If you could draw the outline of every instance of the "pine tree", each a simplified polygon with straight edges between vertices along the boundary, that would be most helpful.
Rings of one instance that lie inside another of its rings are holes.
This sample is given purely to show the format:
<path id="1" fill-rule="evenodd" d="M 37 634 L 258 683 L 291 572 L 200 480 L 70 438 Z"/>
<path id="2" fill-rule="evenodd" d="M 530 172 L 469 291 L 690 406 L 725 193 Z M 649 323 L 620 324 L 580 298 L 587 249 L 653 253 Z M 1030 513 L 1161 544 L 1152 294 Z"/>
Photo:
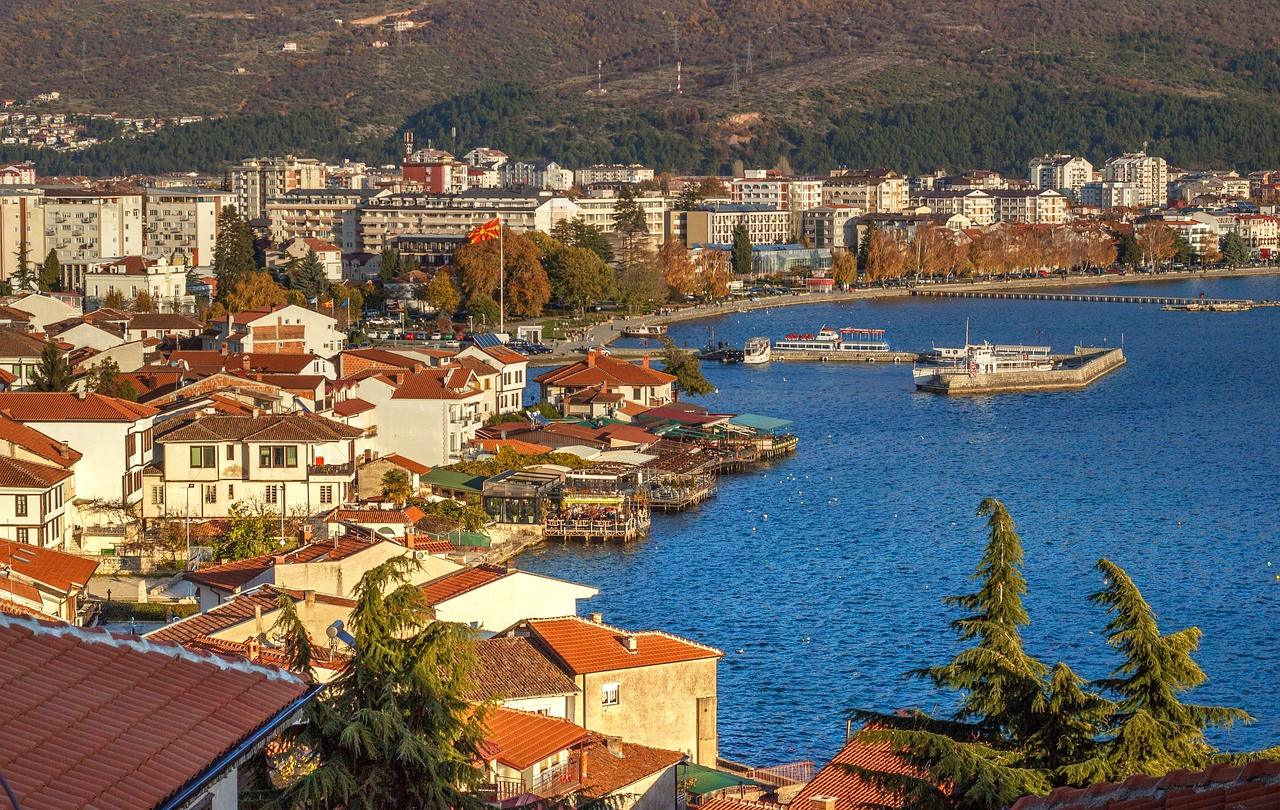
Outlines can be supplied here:
<path id="1" fill-rule="evenodd" d="M 213 258 L 214 273 L 217 279 L 218 297 L 224 301 L 239 281 L 257 270 L 253 232 L 233 206 L 224 206 L 218 217 L 216 228 L 216 239 Z"/>
<path id="2" fill-rule="evenodd" d="M 307 253 L 298 264 L 297 268 L 290 277 L 290 286 L 301 293 L 308 301 L 317 300 L 328 290 L 330 283 L 321 260 L 315 250 L 309 249 Z"/>
<path id="3" fill-rule="evenodd" d="M 875 222 L 871 222 L 864 231 L 858 247 L 857 256 L 857 267 L 859 274 L 865 277 L 868 273 L 870 264 L 872 240 L 877 228 Z"/>
<path id="4" fill-rule="evenodd" d="M 709 382 L 701 372 L 699 359 L 691 352 L 680 348 L 670 338 L 660 337 L 662 348 L 663 371 L 676 377 L 675 386 L 678 391 L 695 396 L 702 396 L 715 392 L 715 386 Z"/>
<path id="5" fill-rule="evenodd" d="M 634 189 L 630 184 L 622 184 L 615 201 L 614 220 L 615 232 L 622 236 L 624 249 L 623 264 L 629 267 L 636 261 L 640 238 L 649 233 L 645 212 L 637 201 Z"/>
<path id="6" fill-rule="evenodd" d="M 388 246 L 383 248 L 380 255 L 379 270 L 379 278 L 383 284 L 389 283 L 399 276 L 403 272 L 403 268 L 401 258 L 399 254 L 395 249 Z"/>
<path id="7" fill-rule="evenodd" d="M 1124 659 L 1109 678 L 1100 680 L 1098 685 L 1117 695 L 1118 702 L 1113 735 L 1105 747 L 1111 778 L 1117 780 L 1136 774 L 1163 774 L 1176 769 L 1199 769 L 1209 765 L 1218 752 L 1205 739 L 1205 730 L 1252 720 L 1241 709 L 1183 703 L 1179 696 L 1208 680 L 1192 656 L 1199 646 L 1201 631 L 1194 626 L 1169 634 L 1161 633 L 1155 614 L 1125 570 L 1105 558 L 1096 564 L 1104 579 L 1104 588 L 1090 598 L 1112 614 L 1106 629 L 1109 643 Z"/>
<path id="8" fill-rule="evenodd" d="M 697 183 L 691 182 L 686 182 L 679 196 L 675 205 L 675 210 L 682 211 L 691 211 L 698 210 L 701 205 L 703 198 L 700 187 Z"/>
<path id="9" fill-rule="evenodd" d="M 56 250 L 50 249 L 43 262 L 40 274 L 40 289 L 46 291 L 60 291 L 62 287 L 62 268 Z"/>
<path id="10" fill-rule="evenodd" d="M 752 244 L 745 224 L 739 223 L 732 232 L 732 261 L 733 273 L 739 276 L 746 276 L 752 273 Z"/>
<path id="11" fill-rule="evenodd" d="M 33 371 L 32 376 L 31 390 L 42 392 L 62 392 L 69 391 L 73 382 L 74 372 L 60 348 L 55 343 L 48 343 L 41 352 L 40 361 Z"/>
<path id="12" fill-rule="evenodd" d="M 486 712 L 465 700 L 475 666 L 474 648 L 468 627 L 435 620 L 421 590 L 405 580 L 418 563 L 400 556 L 367 571 L 355 589 L 355 606 L 346 625 L 356 642 L 348 664 L 305 711 L 305 722 L 291 727 L 281 738 L 292 754 L 305 758 L 304 773 L 287 782 L 269 804 L 277 808 L 336 807 L 370 810 L 411 807 L 433 810 L 479 810 L 484 806 L 474 792 L 483 779 L 481 746 Z M 286 647 L 293 662 L 309 664 L 308 639 L 300 622 L 293 622 Z"/>
<path id="13" fill-rule="evenodd" d="M 1252 254 L 1248 246 L 1237 232 L 1231 231 L 1220 239 L 1220 251 L 1222 255 L 1222 260 L 1233 267 L 1249 264 L 1252 258 Z"/>
<path id="14" fill-rule="evenodd" d="M 1136 237 L 1131 233 L 1121 233 L 1117 241 L 1117 261 L 1125 266 L 1136 267 L 1142 263 L 1143 253 Z"/>

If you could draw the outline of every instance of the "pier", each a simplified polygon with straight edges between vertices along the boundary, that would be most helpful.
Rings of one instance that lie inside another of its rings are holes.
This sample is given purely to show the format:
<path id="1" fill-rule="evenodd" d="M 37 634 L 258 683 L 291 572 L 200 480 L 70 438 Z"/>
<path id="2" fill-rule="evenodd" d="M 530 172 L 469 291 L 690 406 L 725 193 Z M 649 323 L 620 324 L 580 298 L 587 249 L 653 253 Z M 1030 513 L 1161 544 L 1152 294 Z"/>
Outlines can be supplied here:
<path id="1" fill-rule="evenodd" d="M 1149 295 L 1120 295 L 1026 291 L 956 290 L 912 289 L 910 295 L 922 297 L 997 299 L 1004 300 L 1030 300 L 1128 304 L 1146 304 L 1184 306 L 1198 304 L 1229 305 L 1247 305 L 1253 307 L 1278 306 L 1280 302 L 1265 301 L 1259 302 L 1243 299 L 1201 298 Z"/>
<path id="2" fill-rule="evenodd" d="M 1077 347 L 1072 355 L 1051 356 L 1058 366 L 1050 370 L 1021 370 L 995 374 L 954 373 L 941 375 L 926 383 L 917 382 L 917 390 L 946 395 L 983 395 L 1000 393 L 1066 391 L 1082 389 L 1124 365 L 1126 360 L 1122 350 L 1118 348 L 1099 348 Z"/>

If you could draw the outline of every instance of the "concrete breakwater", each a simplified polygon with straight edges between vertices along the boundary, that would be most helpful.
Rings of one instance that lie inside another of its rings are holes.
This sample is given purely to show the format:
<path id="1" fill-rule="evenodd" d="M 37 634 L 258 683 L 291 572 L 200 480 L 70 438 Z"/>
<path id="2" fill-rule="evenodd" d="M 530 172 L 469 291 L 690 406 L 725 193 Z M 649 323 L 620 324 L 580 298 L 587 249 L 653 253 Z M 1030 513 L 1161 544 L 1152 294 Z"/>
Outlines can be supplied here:
<path id="1" fill-rule="evenodd" d="M 780 350 L 774 349 L 770 359 L 774 361 L 794 362 L 798 361 L 819 362 L 854 362 L 877 363 L 912 363 L 920 357 L 919 353 L 908 351 L 842 351 L 817 349 L 797 350 Z"/>
<path id="2" fill-rule="evenodd" d="M 916 384 L 919 390 L 948 395 L 979 395 L 1028 391 L 1061 391 L 1081 389 L 1124 365 L 1126 360 L 1122 350 L 1118 348 L 1100 348 L 1076 347 L 1074 354 L 1054 356 L 1055 369 L 1011 371 L 996 374 L 953 374 L 937 376 Z"/>

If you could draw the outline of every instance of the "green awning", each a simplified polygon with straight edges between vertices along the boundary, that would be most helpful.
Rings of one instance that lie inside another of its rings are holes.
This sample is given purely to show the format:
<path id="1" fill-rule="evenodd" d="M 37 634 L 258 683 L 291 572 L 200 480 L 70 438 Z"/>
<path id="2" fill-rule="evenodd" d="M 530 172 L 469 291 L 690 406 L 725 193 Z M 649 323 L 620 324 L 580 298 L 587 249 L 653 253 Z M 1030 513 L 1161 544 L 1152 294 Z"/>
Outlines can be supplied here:
<path id="1" fill-rule="evenodd" d="M 697 796 L 701 796 L 722 789 L 739 786 L 765 786 L 765 783 L 749 779 L 729 772 L 691 763 L 682 763 L 677 766 L 677 780 L 682 783 L 686 780 L 692 780 L 688 793 Z"/>
<path id="2" fill-rule="evenodd" d="M 448 533 L 448 538 L 455 547 L 464 548 L 490 548 L 492 541 L 488 535 L 476 532 L 458 531 Z"/>
<path id="3" fill-rule="evenodd" d="M 792 421 L 768 416 L 753 414 L 740 414 L 731 419 L 729 423 L 754 430 L 763 433 L 774 433 L 793 425 Z"/>
<path id="4" fill-rule="evenodd" d="M 420 482 L 424 485 L 465 492 L 480 495 L 485 478 L 438 467 L 420 478 Z"/>

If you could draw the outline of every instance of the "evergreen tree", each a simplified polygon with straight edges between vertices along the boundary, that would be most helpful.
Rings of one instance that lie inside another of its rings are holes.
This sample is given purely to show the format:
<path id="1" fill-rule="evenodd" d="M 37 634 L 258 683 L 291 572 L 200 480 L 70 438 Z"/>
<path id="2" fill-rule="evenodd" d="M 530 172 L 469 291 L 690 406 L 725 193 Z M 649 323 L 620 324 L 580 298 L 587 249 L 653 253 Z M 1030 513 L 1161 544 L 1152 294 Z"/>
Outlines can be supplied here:
<path id="1" fill-rule="evenodd" d="M 137 401 L 138 391 L 128 380 L 121 379 L 119 366 L 115 360 L 109 358 L 94 366 L 87 380 L 88 391 L 131 401 Z"/>
<path id="2" fill-rule="evenodd" d="M 1198 770 L 1210 764 L 1219 753 L 1206 741 L 1205 730 L 1252 720 L 1241 709 L 1183 703 L 1179 696 L 1208 680 L 1191 655 L 1198 649 L 1201 633 L 1195 626 L 1165 635 L 1161 632 L 1154 612 L 1125 571 L 1105 558 L 1096 564 L 1104 579 L 1104 588 L 1090 598 L 1112 614 L 1106 629 L 1109 643 L 1123 658 L 1110 677 L 1097 683 L 1119 697 L 1113 733 L 1106 746 L 1106 758 L 1114 781 L 1136 774 L 1162 774 L 1178 769 Z"/>
<path id="3" fill-rule="evenodd" d="M 1252 254 L 1248 246 L 1237 232 L 1231 231 L 1221 238 L 1219 246 L 1222 260 L 1232 267 L 1240 266 L 1249 264 L 1252 258 Z"/>
<path id="4" fill-rule="evenodd" d="M 32 376 L 31 390 L 42 392 L 62 392 L 69 391 L 73 382 L 74 372 L 61 349 L 55 343 L 48 343 L 41 352 L 40 361 L 33 371 Z"/>
<path id="5" fill-rule="evenodd" d="M 698 210 L 702 204 L 703 196 L 701 188 L 699 184 L 692 182 L 686 182 L 675 204 L 675 210 L 682 211 L 691 211 Z"/>
<path id="6" fill-rule="evenodd" d="M 467 310 L 477 325 L 496 326 L 499 321 L 499 310 L 497 302 L 487 294 L 478 293 L 471 296 L 467 303 Z"/>
<path id="7" fill-rule="evenodd" d="M 216 227 L 216 239 L 213 258 L 213 269 L 217 280 L 218 298 L 224 301 L 240 280 L 257 270 L 253 233 L 249 226 L 232 205 L 223 207 L 218 217 Z"/>
<path id="8" fill-rule="evenodd" d="M 404 469 L 388 469 L 381 478 L 381 491 L 383 498 L 394 503 L 402 505 L 413 495 L 410 476 Z"/>
<path id="9" fill-rule="evenodd" d="M 330 281 L 326 275 L 323 264 L 315 250 L 309 249 L 290 278 L 290 287 L 296 290 L 308 301 L 317 300 L 326 293 L 330 285 Z"/>
<path id="10" fill-rule="evenodd" d="M 435 621 L 421 589 L 405 581 L 418 562 L 399 556 L 368 571 L 355 588 L 356 604 L 346 625 L 356 642 L 348 664 L 305 711 L 305 721 L 289 728 L 281 738 L 292 754 L 305 759 L 304 772 L 284 785 L 270 803 L 277 808 L 342 807 L 357 810 L 410 807 L 432 810 L 479 810 L 484 806 L 474 792 L 483 779 L 481 750 L 486 711 L 467 702 L 475 665 L 474 646 L 468 627 L 451 622 Z M 308 661 L 310 640 L 298 621 L 290 629 L 286 650 L 297 664 Z"/>
<path id="11" fill-rule="evenodd" d="M 1119 235 L 1117 242 L 1117 262 L 1130 267 L 1138 267 L 1143 262 L 1143 252 L 1136 237 L 1132 234 L 1126 232 Z"/>
<path id="12" fill-rule="evenodd" d="M 12 292 L 16 293 L 40 291 L 39 274 L 28 257 L 28 246 L 24 239 L 19 245 L 19 249 L 15 252 L 16 262 L 16 268 L 9 281 Z"/>
<path id="13" fill-rule="evenodd" d="M 623 240 L 624 253 L 623 260 L 624 265 L 629 266 L 637 260 L 640 238 L 649 233 L 645 212 L 638 202 L 633 187 L 629 184 L 622 184 L 615 201 L 614 221 L 615 231 Z"/>
<path id="14" fill-rule="evenodd" d="M 745 224 L 739 223 L 732 232 L 732 267 L 734 275 L 747 276 L 752 272 L 752 244 Z"/>
<path id="15" fill-rule="evenodd" d="M 401 275 L 404 269 L 399 253 L 393 248 L 389 246 L 381 250 L 379 265 L 379 278 L 384 285 Z"/>
<path id="16" fill-rule="evenodd" d="M 62 267 L 55 249 L 50 249 L 44 260 L 40 274 L 40 289 L 46 291 L 62 291 Z"/>
<path id="17" fill-rule="evenodd" d="M 1193 262 L 1196 257 L 1196 254 L 1188 240 L 1180 234 L 1175 234 L 1174 239 L 1172 260 L 1185 265 Z"/>
<path id="18" fill-rule="evenodd" d="M 561 220 L 552 230 L 551 235 L 558 241 L 567 246 L 587 248 L 595 253 L 606 263 L 611 263 L 614 259 L 614 252 L 604 232 L 600 228 L 585 222 L 580 216 L 567 220 Z"/>
<path id="19" fill-rule="evenodd" d="M 131 302 L 129 307 L 132 312 L 137 313 L 151 313 L 156 311 L 156 304 L 149 292 L 144 289 L 137 292 Z"/>
<path id="20" fill-rule="evenodd" d="M 857 254 L 857 267 L 858 273 L 864 277 L 868 275 L 871 261 L 871 251 L 872 241 L 877 228 L 875 222 L 871 222 L 863 232 L 862 237 L 859 243 Z"/>

